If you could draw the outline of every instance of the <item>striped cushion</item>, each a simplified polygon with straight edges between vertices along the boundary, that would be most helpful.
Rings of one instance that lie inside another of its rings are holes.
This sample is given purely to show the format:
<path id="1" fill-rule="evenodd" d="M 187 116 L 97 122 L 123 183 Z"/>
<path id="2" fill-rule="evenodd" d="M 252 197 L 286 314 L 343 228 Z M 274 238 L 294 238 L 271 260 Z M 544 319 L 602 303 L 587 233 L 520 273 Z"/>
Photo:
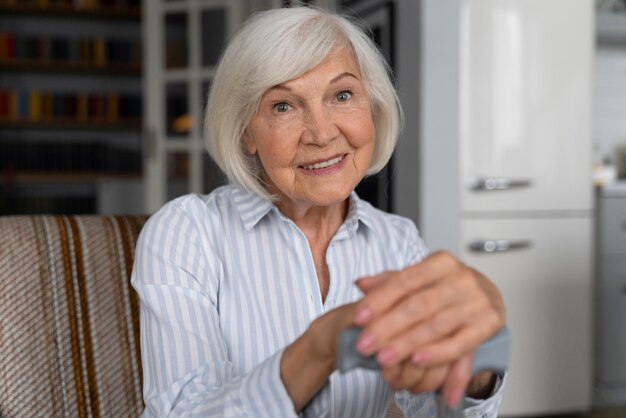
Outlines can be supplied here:
<path id="1" fill-rule="evenodd" d="M 138 302 L 129 282 L 137 236 L 145 221 L 144 217 L 64 216 L 0 216 L 0 417 L 137 417 L 142 410 Z"/>

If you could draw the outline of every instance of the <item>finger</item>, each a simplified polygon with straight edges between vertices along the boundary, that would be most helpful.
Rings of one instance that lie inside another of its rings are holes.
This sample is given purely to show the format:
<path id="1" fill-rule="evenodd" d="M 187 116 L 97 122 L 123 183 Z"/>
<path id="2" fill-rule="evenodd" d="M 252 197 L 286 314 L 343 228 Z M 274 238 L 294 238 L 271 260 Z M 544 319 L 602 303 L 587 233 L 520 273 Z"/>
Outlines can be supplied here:
<path id="1" fill-rule="evenodd" d="M 447 336 L 451 335 L 463 326 L 467 320 L 475 317 L 476 309 L 472 304 L 466 304 L 464 305 L 455 305 L 443 310 L 427 320 L 416 323 L 412 328 L 396 336 L 389 344 L 384 346 L 377 354 L 377 360 L 383 366 L 391 366 L 407 359 L 427 345 L 442 340 Z"/>
<path id="2" fill-rule="evenodd" d="M 350 303 L 338 307 L 315 319 L 310 325 L 307 333 L 314 336 L 311 340 L 314 344 L 313 348 L 315 352 L 320 354 L 324 358 L 329 357 L 334 358 L 337 347 L 337 341 L 340 333 L 346 328 L 354 325 L 354 319 L 357 303 Z"/>
<path id="3" fill-rule="evenodd" d="M 386 272 L 373 276 L 369 276 L 361 278 L 355 281 L 355 285 L 357 285 L 362 292 L 367 293 L 371 290 L 377 287 L 381 284 L 388 278 L 391 273 L 390 272 Z"/>
<path id="4" fill-rule="evenodd" d="M 409 362 L 405 362 L 401 364 L 396 366 L 398 370 L 394 380 L 392 386 L 396 391 L 409 389 L 414 386 L 418 384 L 426 373 L 426 369 L 422 367 L 416 365 Z"/>
<path id="5" fill-rule="evenodd" d="M 382 368 L 381 373 L 383 380 L 387 382 L 393 389 L 396 386 L 401 372 L 401 368 L 400 364 L 395 366 Z M 417 365 L 413 367 L 418 367 Z"/>
<path id="6" fill-rule="evenodd" d="M 363 355 L 370 355 L 379 350 L 397 336 L 407 332 L 414 326 L 420 322 L 430 317 L 436 312 L 443 309 L 451 303 L 451 299 L 455 297 L 446 286 L 431 286 L 431 287 L 407 297 L 395 307 L 379 318 L 370 323 L 361 333 L 357 342 L 357 348 Z"/>
<path id="7" fill-rule="evenodd" d="M 480 318 L 480 320 L 472 321 L 472 326 L 465 326 L 447 338 L 428 345 L 420 349 L 411 357 L 411 361 L 422 366 L 428 365 L 448 363 L 459 359 L 460 357 L 473 351 L 484 341 L 494 334 L 503 325 L 499 323 L 499 318 L 495 313 L 488 318 Z"/>
<path id="8" fill-rule="evenodd" d="M 440 388 L 443 384 L 448 373 L 449 367 L 448 365 L 443 365 L 426 368 L 418 382 L 417 382 L 408 388 L 412 393 L 417 394 L 434 391 Z"/>
<path id="9" fill-rule="evenodd" d="M 365 325 L 382 313 L 394 306 L 407 295 L 429 286 L 437 280 L 460 268 L 461 264 L 449 253 L 439 252 L 428 257 L 421 262 L 394 273 L 390 273 L 386 280 L 368 293 L 359 303 L 356 320 L 358 325 Z"/>
<path id="10" fill-rule="evenodd" d="M 452 408 L 456 407 L 463 397 L 468 384 L 471 378 L 472 363 L 473 357 L 472 353 L 462 357 L 451 365 L 449 372 L 445 379 L 444 383 L 441 390 L 442 394 L 448 405 Z"/>
<path id="11" fill-rule="evenodd" d="M 421 344 L 438 340 L 455 330 L 470 318 L 480 312 L 491 309 L 491 305 L 476 284 L 473 274 L 469 269 L 462 269 L 446 276 L 430 286 L 407 296 L 395 306 L 368 324 L 362 333 L 357 344 L 357 348 L 363 355 L 370 355 L 386 347 L 379 355 L 378 361 L 384 365 L 390 365 L 403 360 Z M 414 333 L 410 333 L 420 322 L 424 324 Z M 395 345 L 396 340 L 404 341 Z"/>

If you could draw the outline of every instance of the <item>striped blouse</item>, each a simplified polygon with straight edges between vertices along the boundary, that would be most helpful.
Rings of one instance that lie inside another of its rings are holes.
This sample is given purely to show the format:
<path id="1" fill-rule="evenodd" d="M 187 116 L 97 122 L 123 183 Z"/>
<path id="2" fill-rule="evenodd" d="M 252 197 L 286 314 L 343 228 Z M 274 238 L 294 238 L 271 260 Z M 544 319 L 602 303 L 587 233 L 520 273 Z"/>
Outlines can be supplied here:
<path id="1" fill-rule="evenodd" d="M 327 299 L 322 303 L 313 257 L 305 235 L 270 202 L 232 186 L 224 186 L 205 196 L 187 195 L 170 202 L 149 219 L 139 238 L 132 281 L 141 301 L 141 346 L 144 381 L 145 417 L 180 416 L 227 417 L 294 417 L 293 405 L 280 378 L 280 360 L 284 348 L 304 332 L 315 318 L 336 307 L 359 299 L 362 295 L 353 282 L 360 277 L 388 270 L 397 270 L 419 261 L 428 253 L 411 220 L 379 211 L 352 193 L 348 216 L 330 243 L 326 257 L 331 279 Z M 334 372 L 321 390 L 300 414 L 304 417 L 383 417 L 392 391 L 375 371 L 357 369 L 344 374 Z M 407 417 L 434 417 L 434 402 L 432 394 L 414 396 L 402 391 L 395 400 Z M 465 414 L 470 417 L 494 417 L 501 397 L 499 392 L 486 401 L 474 401 Z"/>

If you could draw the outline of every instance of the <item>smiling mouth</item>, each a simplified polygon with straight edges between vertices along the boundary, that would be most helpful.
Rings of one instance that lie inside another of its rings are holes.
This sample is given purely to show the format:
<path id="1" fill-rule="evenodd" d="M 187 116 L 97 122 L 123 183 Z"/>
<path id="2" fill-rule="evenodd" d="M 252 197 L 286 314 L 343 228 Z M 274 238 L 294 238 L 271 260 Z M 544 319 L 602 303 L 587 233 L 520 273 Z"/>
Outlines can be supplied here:
<path id="1" fill-rule="evenodd" d="M 303 169 L 308 170 L 313 170 L 324 169 L 330 167 L 339 163 L 345 158 L 345 155 L 341 155 L 332 159 L 314 164 L 301 166 Z"/>

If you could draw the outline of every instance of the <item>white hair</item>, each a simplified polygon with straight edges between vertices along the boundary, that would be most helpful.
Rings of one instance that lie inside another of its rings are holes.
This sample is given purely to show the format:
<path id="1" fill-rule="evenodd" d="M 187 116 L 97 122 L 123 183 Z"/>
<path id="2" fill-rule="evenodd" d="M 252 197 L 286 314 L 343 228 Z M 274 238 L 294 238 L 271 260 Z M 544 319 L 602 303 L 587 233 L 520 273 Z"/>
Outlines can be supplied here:
<path id="1" fill-rule="evenodd" d="M 243 138 L 244 133 L 257 110 L 262 96 L 272 87 L 296 78 L 317 66 L 334 50 L 347 48 L 355 57 L 372 104 L 372 112 L 376 135 L 374 154 L 366 175 L 375 174 L 385 166 L 393 153 L 401 125 L 402 113 L 396 93 L 390 78 L 389 67 L 375 45 L 359 26 L 346 18 L 317 8 L 305 7 L 270 10 L 256 14 L 247 21 L 230 42 L 219 61 L 208 99 L 205 118 L 205 142 L 209 153 L 225 174 L 230 182 L 270 200 L 274 198 L 264 187 L 260 176 L 262 168 L 257 156 L 252 156 L 246 151 Z"/>

